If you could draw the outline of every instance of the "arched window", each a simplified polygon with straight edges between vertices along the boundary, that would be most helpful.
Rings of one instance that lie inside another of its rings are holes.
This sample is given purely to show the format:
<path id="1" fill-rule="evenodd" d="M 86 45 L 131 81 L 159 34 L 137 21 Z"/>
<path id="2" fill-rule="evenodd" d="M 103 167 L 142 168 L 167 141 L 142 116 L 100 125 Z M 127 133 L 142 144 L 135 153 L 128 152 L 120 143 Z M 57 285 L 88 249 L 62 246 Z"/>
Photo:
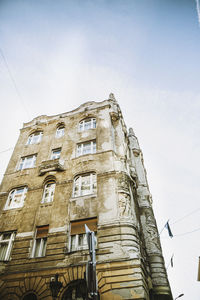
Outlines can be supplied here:
<path id="1" fill-rule="evenodd" d="M 79 123 L 79 131 L 83 131 L 96 128 L 96 119 L 94 118 L 88 118 L 86 119 L 85 119 L 80 122 Z"/>
<path id="2" fill-rule="evenodd" d="M 75 280 L 70 283 L 67 288 L 62 297 L 62 300 L 86 300 L 87 298 L 87 288 L 86 281 L 82 279 L 78 279 L 80 280 Z"/>
<path id="3" fill-rule="evenodd" d="M 86 173 L 88 174 L 79 175 L 75 177 L 74 181 L 73 196 L 76 197 L 82 196 L 95 193 L 96 191 L 96 174 L 94 173 Z"/>
<path id="4" fill-rule="evenodd" d="M 27 145 L 34 144 L 36 144 L 40 142 L 42 138 L 43 132 L 41 131 L 37 131 L 33 133 L 28 137 L 27 144 Z"/>
<path id="5" fill-rule="evenodd" d="M 62 123 L 62 125 L 60 125 L 57 127 L 56 134 L 56 138 L 60 138 L 60 137 L 64 136 L 65 131 L 65 127 Z"/>
<path id="6" fill-rule="evenodd" d="M 4 209 L 10 209 L 19 208 L 23 206 L 27 191 L 27 187 L 20 187 L 18 188 L 12 189 L 9 194 L 8 197 L 6 204 Z"/>
<path id="7" fill-rule="evenodd" d="M 42 203 L 48 203 L 53 201 L 54 196 L 55 186 L 56 184 L 54 180 L 50 180 L 52 181 L 48 181 L 45 185 L 42 199 Z"/>
<path id="8" fill-rule="evenodd" d="M 33 293 L 32 292 L 27 294 L 21 299 L 24 300 L 37 300 L 37 296 Z"/>

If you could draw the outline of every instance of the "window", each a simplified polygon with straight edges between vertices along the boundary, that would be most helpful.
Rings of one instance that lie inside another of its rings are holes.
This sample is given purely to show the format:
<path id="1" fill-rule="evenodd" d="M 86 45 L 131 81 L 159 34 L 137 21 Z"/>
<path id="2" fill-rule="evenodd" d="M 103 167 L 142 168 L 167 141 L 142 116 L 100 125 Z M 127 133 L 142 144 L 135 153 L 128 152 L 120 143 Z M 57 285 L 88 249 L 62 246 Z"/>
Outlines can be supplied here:
<path id="1" fill-rule="evenodd" d="M 60 138 L 60 137 L 64 136 L 65 127 L 62 125 L 58 127 L 56 131 L 56 138 Z"/>
<path id="2" fill-rule="evenodd" d="M 27 141 L 27 145 L 34 144 L 36 144 L 40 142 L 42 138 L 43 133 L 42 131 L 38 131 L 34 133 L 29 136 Z"/>
<path id="3" fill-rule="evenodd" d="M 30 155 L 32 156 L 28 156 L 21 158 L 18 169 L 19 170 L 30 168 L 33 168 L 35 165 L 36 159 L 36 155 Z"/>
<path id="4" fill-rule="evenodd" d="M 46 203 L 54 201 L 53 200 L 55 188 L 55 182 L 53 181 L 49 181 L 51 182 L 47 182 L 44 188 L 43 198 L 42 199 L 42 203 Z"/>
<path id="5" fill-rule="evenodd" d="M 77 147 L 77 156 L 79 156 L 87 154 L 91 154 L 96 153 L 96 141 L 94 140 L 95 141 L 90 141 L 78 144 Z"/>
<path id="6" fill-rule="evenodd" d="M 46 250 L 47 240 L 47 236 L 49 227 L 47 224 L 46 226 L 42 226 L 38 227 L 37 226 L 36 237 L 34 241 L 32 253 L 32 257 L 41 257 L 45 256 Z"/>
<path id="7" fill-rule="evenodd" d="M 23 206 L 27 191 L 27 187 L 22 187 L 14 189 L 9 193 L 9 195 L 4 209 L 9 209 L 18 208 Z"/>
<path id="8" fill-rule="evenodd" d="M 79 124 L 79 131 L 83 131 L 96 128 L 96 119 L 94 118 L 89 118 L 82 120 Z"/>
<path id="9" fill-rule="evenodd" d="M 91 231 L 97 232 L 97 218 L 90 218 L 92 219 L 88 219 L 76 221 L 72 221 L 70 225 L 71 225 L 71 232 L 70 247 L 70 251 L 75 251 L 79 250 L 86 249 L 88 248 L 87 239 L 85 231 L 85 223 Z"/>
<path id="10" fill-rule="evenodd" d="M 57 159 L 60 158 L 61 150 L 61 148 L 57 148 L 59 149 L 53 149 L 51 153 L 51 160 Z"/>
<path id="11" fill-rule="evenodd" d="M 67 285 L 67 289 L 66 290 L 63 294 L 61 300 L 83 300 L 90 299 L 86 296 L 88 295 L 87 284 L 85 280 L 81 279 L 77 279 L 77 280 L 72 281 Z"/>
<path id="12" fill-rule="evenodd" d="M 0 234 L 0 261 L 8 261 L 10 257 L 10 255 L 12 248 L 13 243 L 15 236 L 15 232 L 5 232 Z"/>
<path id="13" fill-rule="evenodd" d="M 96 174 L 94 173 L 90 173 L 88 174 L 80 175 L 75 178 L 74 181 L 74 185 L 73 196 L 75 197 L 82 196 L 95 193 L 96 191 Z"/>

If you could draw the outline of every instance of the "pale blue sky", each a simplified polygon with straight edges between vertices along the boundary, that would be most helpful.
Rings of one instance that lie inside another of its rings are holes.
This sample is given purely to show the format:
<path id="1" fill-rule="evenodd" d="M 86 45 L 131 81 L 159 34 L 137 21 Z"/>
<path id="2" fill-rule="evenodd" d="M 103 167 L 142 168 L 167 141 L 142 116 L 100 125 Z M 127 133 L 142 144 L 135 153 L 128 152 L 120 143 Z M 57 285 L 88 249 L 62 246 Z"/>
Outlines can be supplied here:
<path id="1" fill-rule="evenodd" d="M 200 129 L 200 31 L 195 0 L 90 0 L 67 0 L 63 1 L 37 0 L 0 0 L 0 47 L 4 54 L 20 95 L 18 96 L 3 59 L 0 54 L 0 90 L 1 112 L 0 126 L 7 129 L 0 132 L 1 141 L 0 152 L 14 146 L 23 123 L 41 114 L 50 115 L 72 110 L 84 102 L 93 100 L 100 101 L 108 98 L 109 92 L 114 92 L 123 112 L 126 124 L 133 127 L 142 148 L 149 182 L 154 202 L 154 210 L 160 230 L 168 218 L 171 222 L 174 235 L 200 228 L 199 211 L 179 222 L 172 224 L 183 216 L 200 207 L 199 201 Z M 200 231 L 188 235 L 176 237 L 170 241 L 163 231 L 161 239 L 167 265 L 173 252 L 174 254 L 174 269 L 168 269 L 169 277 L 174 297 L 183 292 L 185 296 L 181 299 L 199 300 L 200 284 L 196 281 L 198 256 L 200 255 Z M 4 173 L 11 152 L 0 153 L 0 176 Z"/>

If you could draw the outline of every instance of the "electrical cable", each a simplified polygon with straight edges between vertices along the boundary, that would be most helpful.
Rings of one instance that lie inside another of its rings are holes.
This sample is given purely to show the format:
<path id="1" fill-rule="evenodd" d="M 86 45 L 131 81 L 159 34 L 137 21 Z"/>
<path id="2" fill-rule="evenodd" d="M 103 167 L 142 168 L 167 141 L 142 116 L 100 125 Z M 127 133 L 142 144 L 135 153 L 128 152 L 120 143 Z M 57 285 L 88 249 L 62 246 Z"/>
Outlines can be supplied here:
<path id="1" fill-rule="evenodd" d="M 173 236 L 175 237 L 182 236 L 190 234 L 200 230 L 200 227 L 192 231 L 183 233 L 181 234 L 177 234 Z"/>
<path id="2" fill-rule="evenodd" d="M 16 92 L 25 111 L 29 117 L 30 119 L 30 115 L 25 105 L 23 100 L 22 99 L 21 95 L 15 81 L 10 69 L 7 61 L 3 52 L 1 48 L 0 47 L 0 52 L 2 57 L 7 70 L 10 78 L 12 82 Z"/>
<path id="3" fill-rule="evenodd" d="M 172 225 L 180 221 L 181 221 L 187 217 L 199 211 L 200 211 L 200 208 L 198 208 L 196 209 L 182 217 L 175 221 L 176 222 L 171 223 Z"/>
<path id="4" fill-rule="evenodd" d="M 7 149 L 6 150 L 0 151 L 0 154 L 11 150 L 15 148 L 13 147 Z"/>

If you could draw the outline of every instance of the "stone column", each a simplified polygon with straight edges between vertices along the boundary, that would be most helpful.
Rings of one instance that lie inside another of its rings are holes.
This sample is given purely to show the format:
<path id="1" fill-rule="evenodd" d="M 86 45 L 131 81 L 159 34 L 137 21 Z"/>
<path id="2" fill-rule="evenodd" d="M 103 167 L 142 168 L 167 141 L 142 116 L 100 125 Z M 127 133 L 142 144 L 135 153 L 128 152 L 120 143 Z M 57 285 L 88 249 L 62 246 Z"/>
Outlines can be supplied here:
<path id="1" fill-rule="evenodd" d="M 155 218 L 153 213 L 152 204 L 151 194 L 150 194 L 147 180 L 146 176 L 146 172 L 143 161 L 143 156 L 137 138 L 134 133 L 132 127 L 129 131 L 129 141 L 131 157 L 131 167 L 136 170 L 137 182 L 137 198 L 139 209 L 140 218 L 142 231 L 144 237 L 144 241 L 149 263 L 150 271 L 150 275 L 152 283 L 153 289 L 154 299 L 162 299 L 171 300 L 172 298 L 168 280 L 161 248 L 160 240 Z"/>

